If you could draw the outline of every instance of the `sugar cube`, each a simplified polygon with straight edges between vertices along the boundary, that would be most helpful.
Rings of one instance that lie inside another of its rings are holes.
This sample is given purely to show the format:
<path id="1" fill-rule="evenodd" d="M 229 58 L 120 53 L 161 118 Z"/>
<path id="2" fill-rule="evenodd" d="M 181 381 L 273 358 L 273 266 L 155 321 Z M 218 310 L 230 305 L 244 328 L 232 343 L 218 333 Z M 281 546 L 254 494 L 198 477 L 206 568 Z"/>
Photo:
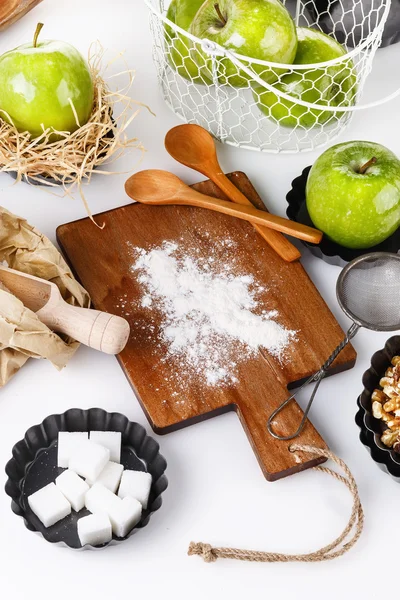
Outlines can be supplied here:
<path id="1" fill-rule="evenodd" d="M 89 488 L 88 484 L 75 473 L 75 472 L 68 469 L 55 479 L 55 483 L 58 488 L 70 503 L 74 511 L 79 512 L 85 505 L 85 495 Z"/>
<path id="2" fill-rule="evenodd" d="M 110 454 L 109 450 L 101 446 L 90 441 L 86 441 L 78 446 L 71 455 L 68 464 L 69 468 L 89 481 L 95 481 L 109 460 Z"/>
<path id="3" fill-rule="evenodd" d="M 122 499 L 128 496 L 130 496 L 140 501 L 145 510 L 147 507 L 152 480 L 151 474 L 141 471 L 125 470 L 122 475 L 121 482 L 118 493 L 118 496 Z"/>
<path id="4" fill-rule="evenodd" d="M 125 537 L 140 520 L 142 512 L 142 506 L 139 501 L 131 497 L 127 496 L 117 504 L 112 507 L 109 513 L 109 516 L 114 534 L 118 537 Z"/>
<path id="5" fill-rule="evenodd" d="M 54 483 L 50 483 L 28 497 L 28 502 L 31 509 L 40 520 L 46 528 L 51 526 L 67 516 L 71 513 L 71 506 L 69 502 Z"/>
<path id="6" fill-rule="evenodd" d="M 120 503 L 122 501 L 103 485 L 99 483 L 95 483 L 85 495 L 85 507 L 92 513 L 104 513 L 109 514 L 112 508 Z"/>
<path id="7" fill-rule="evenodd" d="M 90 440 L 95 443 L 103 446 L 109 449 L 110 453 L 110 461 L 120 463 L 121 455 L 121 432 L 103 431 L 90 431 Z"/>
<path id="8" fill-rule="evenodd" d="M 93 485 L 93 483 L 100 483 L 102 484 L 113 493 L 116 494 L 121 480 L 122 473 L 124 469 L 123 465 L 110 461 L 106 465 L 95 482 L 87 481 L 88 485 Z"/>
<path id="9" fill-rule="evenodd" d="M 70 456 L 82 442 L 88 441 L 88 432 L 59 432 L 58 437 L 58 467 L 67 468 Z"/>
<path id="10" fill-rule="evenodd" d="M 97 513 L 80 518 L 77 523 L 78 535 L 82 546 L 89 544 L 94 546 L 104 544 L 112 540 L 112 529 L 109 517 L 104 513 Z"/>

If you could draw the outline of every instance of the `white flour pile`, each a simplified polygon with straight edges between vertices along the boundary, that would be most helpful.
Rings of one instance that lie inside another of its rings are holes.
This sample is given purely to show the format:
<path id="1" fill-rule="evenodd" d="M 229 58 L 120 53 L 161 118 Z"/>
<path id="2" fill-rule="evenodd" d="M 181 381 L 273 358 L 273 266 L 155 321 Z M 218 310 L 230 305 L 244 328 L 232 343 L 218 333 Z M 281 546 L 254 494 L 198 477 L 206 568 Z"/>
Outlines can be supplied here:
<path id="1" fill-rule="evenodd" d="M 161 333 L 161 343 L 167 347 L 167 354 L 162 360 L 175 360 L 181 378 L 194 374 L 208 386 L 235 383 L 237 364 L 254 355 L 260 347 L 265 348 L 270 354 L 281 359 L 286 348 L 295 337 L 295 332 L 287 330 L 277 322 L 278 311 L 265 311 L 259 306 L 258 295 L 265 290 L 248 275 L 239 275 L 228 272 L 227 268 L 216 270 L 213 257 L 204 258 L 190 255 L 180 256 L 178 244 L 165 242 L 163 246 L 146 251 L 138 248 L 134 249 L 137 259 L 130 269 L 135 273 L 145 292 L 141 300 L 141 307 L 150 311 L 154 309 L 162 313 Z"/>

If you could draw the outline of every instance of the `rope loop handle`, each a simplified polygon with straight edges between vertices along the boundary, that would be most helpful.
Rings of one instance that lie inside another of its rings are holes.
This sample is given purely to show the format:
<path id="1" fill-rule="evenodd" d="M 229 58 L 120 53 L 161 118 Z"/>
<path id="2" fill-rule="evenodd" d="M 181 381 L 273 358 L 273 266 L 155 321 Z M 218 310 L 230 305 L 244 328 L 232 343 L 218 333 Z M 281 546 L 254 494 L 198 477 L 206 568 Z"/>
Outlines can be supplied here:
<path id="1" fill-rule="evenodd" d="M 346 463 L 329 450 L 301 444 L 293 444 L 289 447 L 291 452 L 300 451 L 313 455 L 321 456 L 331 460 L 339 466 L 343 472 L 344 476 L 329 468 L 322 466 L 313 467 L 314 469 L 330 475 L 345 485 L 349 490 L 353 499 L 353 504 L 351 513 L 348 523 L 342 532 L 334 541 L 314 552 L 296 555 L 221 547 L 213 547 L 209 544 L 200 542 L 191 542 L 188 551 L 188 555 L 199 555 L 207 562 L 214 562 L 219 558 L 227 558 L 244 561 L 259 562 L 318 562 L 332 560 L 343 555 L 355 545 L 363 531 L 364 516 L 356 482 Z M 345 543 L 345 539 L 351 534 L 350 539 Z"/>

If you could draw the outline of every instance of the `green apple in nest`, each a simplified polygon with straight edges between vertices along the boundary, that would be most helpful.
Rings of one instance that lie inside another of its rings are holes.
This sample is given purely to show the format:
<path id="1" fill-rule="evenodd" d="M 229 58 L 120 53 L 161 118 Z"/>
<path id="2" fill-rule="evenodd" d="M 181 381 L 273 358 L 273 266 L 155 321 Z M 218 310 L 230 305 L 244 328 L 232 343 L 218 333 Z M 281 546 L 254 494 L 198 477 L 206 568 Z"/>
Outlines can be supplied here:
<path id="1" fill-rule="evenodd" d="M 357 86 L 354 63 L 350 59 L 328 67 L 297 71 L 284 74 L 274 86 L 278 90 L 291 96 L 313 104 L 336 106 L 350 106 L 354 104 Z M 261 111 L 281 125 L 293 128 L 299 125 L 307 128 L 323 123 L 341 113 L 308 108 L 285 99 L 259 85 L 254 85 L 253 90 L 255 99 Z M 306 28 L 297 28 L 298 46 L 294 64 L 303 65 L 319 63 L 346 56 L 346 49 L 332 38 L 317 30 Z"/>
<path id="2" fill-rule="evenodd" d="M 0 117 L 8 121 L 8 117 L 20 132 L 28 131 L 32 138 L 38 137 L 46 128 L 53 128 L 58 131 L 73 132 L 88 121 L 93 107 L 93 82 L 87 63 L 79 52 L 72 45 L 59 41 L 37 41 L 42 24 L 38 24 L 33 43 L 25 44 L 0 56 Z M 77 125 L 76 115 L 79 121 Z"/>
<path id="3" fill-rule="evenodd" d="M 330 239 L 347 248 L 360 249 L 369 248 L 380 243 L 396 231 L 400 224 L 400 161 L 390 150 L 378 144 L 364 141 L 354 141 L 335 145 L 323 153 L 314 164 L 309 174 L 306 189 L 306 201 L 309 214 L 315 226 L 326 234 Z"/>
<path id="4" fill-rule="evenodd" d="M 288 11 L 279 0 L 218 0 L 206 0 L 195 15 L 189 32 L 201 39 L 208 39 L 234 53 L 255 59 L 277 63 L 292 64 L 295 57 L 297 46 L 297 38 L 295 25 Z M 249 85 L 249 77 L 227 57 L 219 58 L 219 82 L 237 87 L 244 87 Z M 246 65 L 268 81 L 275 81 L 279 74 L 284 71 L 244 61 Z M 204 53 L 204 57 L 211 78 L 212 64 L 212 59 Z"/>
<path id="5" fill-rule="evenodd" d="M 165 39 L 169 62 L 174 69 L 184 78 L 192 81 L 197 84 L 209 84 L 213 82 L 207 75 L 207 71 L 204 58 L 198 47 L 187 37 L 175 31 L 167 25 L 165 27 Z M 167 13 L 167 18 L 172 22 L 188 32 L 193 19 L 204 0 L 172 0 Z"/>

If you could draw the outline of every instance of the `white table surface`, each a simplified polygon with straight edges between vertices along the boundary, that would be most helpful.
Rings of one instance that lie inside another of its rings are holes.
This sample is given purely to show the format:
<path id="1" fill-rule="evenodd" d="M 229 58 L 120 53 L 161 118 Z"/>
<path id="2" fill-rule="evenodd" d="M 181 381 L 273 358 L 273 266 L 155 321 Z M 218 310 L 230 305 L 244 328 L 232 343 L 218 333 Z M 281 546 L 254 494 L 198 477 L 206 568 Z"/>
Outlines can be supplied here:
<path id="1" fill-rule="evenodd" d="M 320 564 L 254 564 L 223 560 L 210 564 L 185 554 L 190 540 L 254 549 L 297 553 L 315 550 L 338 535 L 348 518 L 351 502 L 345 488 L 325 475 L 310 471 L 270 484 L 263 477 L 237 416 L 232 413 L 157 439 L 168 462 L 168 486 L 161 510 L 151 517 L 150 524 L 127 542 L 100 552 L 76 552 L 49 544 L 25 528 L 21 519 L 11 513 L 10 500 L 3 491 L 0 495 L 0 597 L 34 600 L 55 594 L 60 598 L 100 598 L 132 596 L 191 598 L 241 598 L 248 593 L 271 597 L 337 600 L 339 595 L 374 598 L 380 588 L 383 594 L 395 594 L 398 559 L 398 510 L 399 486 L 375 465 L 359 440 L 354 418 L 362 375 L 373 352 L 382 347 L 388 335 L 361 330 L 354 342 L 359 357 L 355 369 L 323 382 L 311 418 L 332 449 L 349 464 L 358 483 L 366 517 L 364 534 L 353 550 L 340 559 Z M 37 21 L 45 21 L 44 38 L 65 39 L 85 53 L 90 42 L 97 39 L 112 51 L 126 50 L 127 63 L 138 71 L 131 96 L 151 106 L 157 117 L 153 117 L 144 110 L 131 126 L 131 133 L 141 139 L 147 151 L 141 168 L 171 169 L 191 184 L 199 176 L 173 162 L 164 149 L 163 140 L 167 130 L 180 122 L 162 102 L 151 58 L 151 36 L 148 28 L 147 11 L 142 0 L 70 0 L 63 2 L 46 0 L 21 21 L 0 35 L 0 52 L 30 40 Z M 0 393 L 0 465 L 7 464 L 13 446 L 31 425 L 39 423 L 49 414 L 62 412 L 72 407 L 98 407 L 121 412 L 151 430 L 129 385 L 115 359 L 82 347 L 65 370 L 59 373 L 45 361 L 31 361 Z M 246 172 L 272 211 L 285 215 L 285 195 L 293 179 L 321 153 L 287 156 L 268 155 L 219 146 L 219 155 L 225 171 L 240 169 Z M 86 216 L 80 199 L 58 198 L 24 184 L 14 185 L 6 173 L 0 176 L 0 204 L 28 220 L 55 241 L 56 226 Z M 400 115 L 398 99 L 385 107 L 357 113 L 341 140 L 364 139 L 380 142 L 400 155 Z M 399 45 L 378 52 L 364 98 L 368 101 L 396 88 L 400 50 Z M 326 264 L 303 251 L 304 266 L 344 328 L 350 325 L 335 301 L 335 283 L 340 269 Z M 125 174 L 107 178 L 96 176 L 86 194 L 94 213 L 128 203 L 123 188 Z M 134 168 L 135 155 L 121 159 L 117 168 L 122 171 Z M 6 478 L 1 465 L 0 482 L 2 488 Z"/>

